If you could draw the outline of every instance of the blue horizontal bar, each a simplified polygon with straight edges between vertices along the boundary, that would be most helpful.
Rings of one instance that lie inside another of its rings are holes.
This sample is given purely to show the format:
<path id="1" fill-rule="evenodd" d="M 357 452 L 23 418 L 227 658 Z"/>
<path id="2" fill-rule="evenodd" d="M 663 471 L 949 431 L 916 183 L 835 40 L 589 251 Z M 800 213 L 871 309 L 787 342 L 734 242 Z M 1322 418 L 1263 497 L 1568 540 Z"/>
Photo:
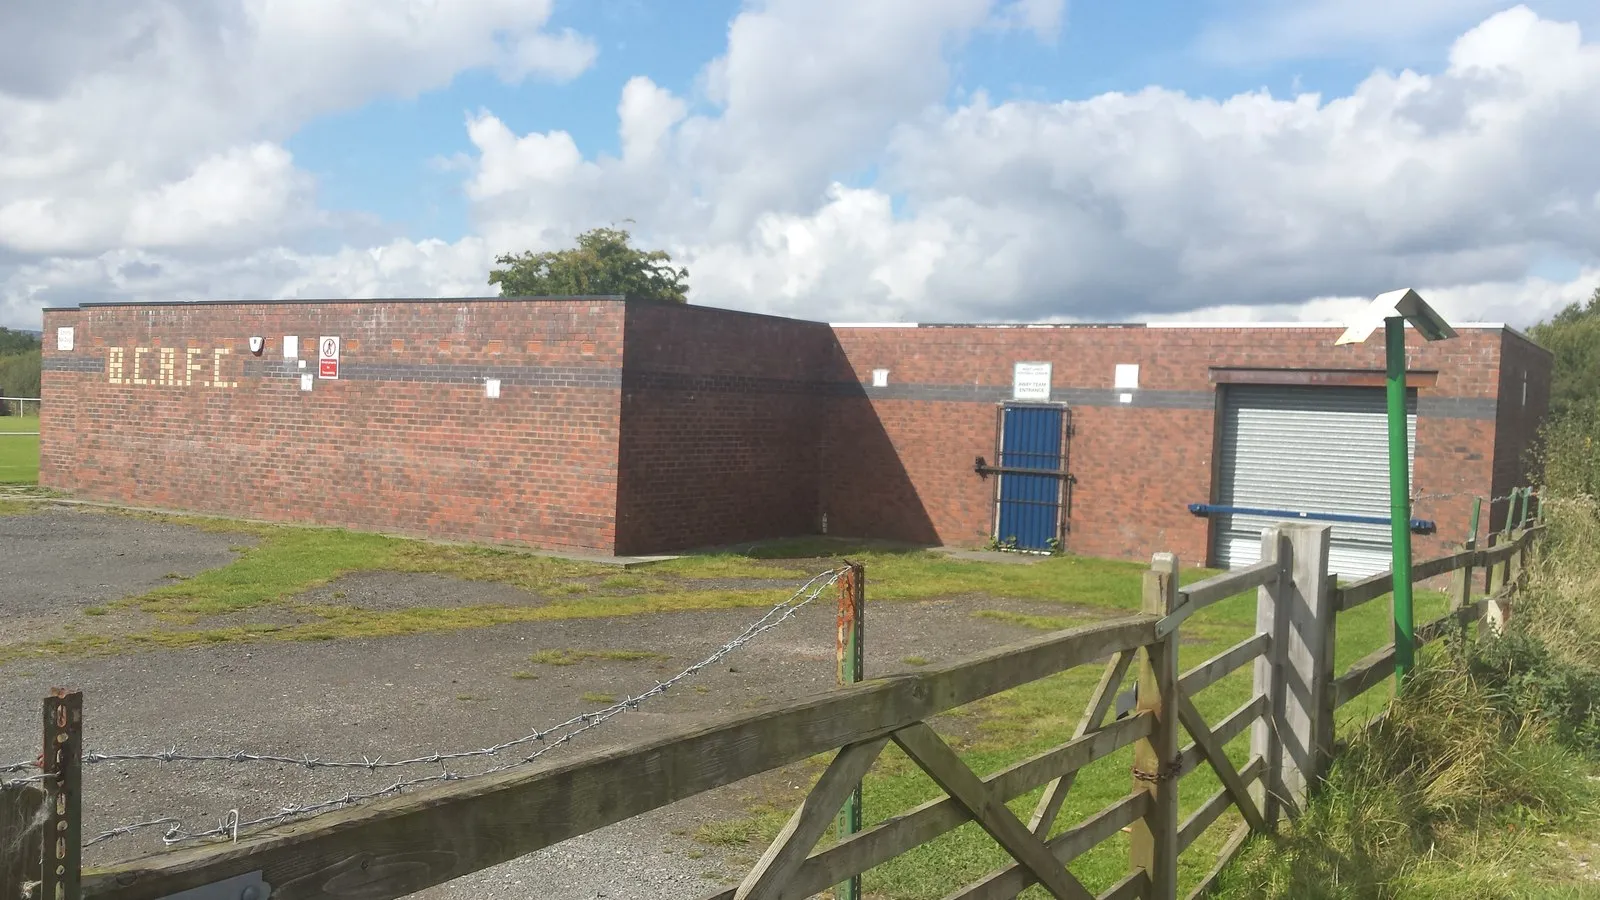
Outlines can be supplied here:
<path id="1" fill-rule="evenodd" d="M 1198 516 L 1219 515 L 1250 515 L 1275 518 L 1327 521 L 1345 523 L 1390 525 L 1391 517 L 1369 516 L 1346 514 L 1306 512 L 1193 503 L 1188 505 L 1189 512 Z M 1433 533 L 1437 527 L 1433 520 L 1411 519 L 1410 530 L 1416 533 Z"/>

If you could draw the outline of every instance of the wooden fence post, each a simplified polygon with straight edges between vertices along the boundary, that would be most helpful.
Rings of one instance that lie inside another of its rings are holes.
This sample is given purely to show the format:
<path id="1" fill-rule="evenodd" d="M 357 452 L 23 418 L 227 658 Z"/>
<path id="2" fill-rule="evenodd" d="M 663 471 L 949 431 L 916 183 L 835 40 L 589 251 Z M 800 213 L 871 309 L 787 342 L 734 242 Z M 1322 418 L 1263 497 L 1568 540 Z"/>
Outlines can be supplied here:
<path id="1" fill-rule="evenodd" d="M 1289 524 L 1281 527 L 1290 544 L 1287 589 L 1280 600 L 1287 606 L 1287 633 L 1280 660 L 1284 668 L 1282 704 L 1272 703 L 1272 709 L 1282 708 L 1284 719 L 1278 728 L 1284 745 L 1281 782 L 1288 798 L 1301 808 L 1309 791 L 1325 773 L 1333 755 L 1333 709 L 1334 649 L 1337 617 L 1329 570 L 1331 525 Z"/>
<path id="2" fill-rule="evenodd" d="M 1452 610 L 1460 609 L 1471 603 L 1472 587 L 1473 565 L 1469 562 L 1459 570 L 1453 587 L 1451 605 Z M 1476 551 L 1478 544 L 1478 534 L 1482 501 L 1482 497 L 1474 498 L 1474 502 L 1469 531 L 1469 536 L 1463 546 L 1464 551 Z"/>
<path id="3" fill-rule="evenodd" d="M 1484 587 L 1486 600 L 1479 616 L 1479 635 L 1501 632 L 1504 624 L 1504 611 L 1500 603 L 1494 597 L 1503 583 L 1501 576 L 1502 568 L 1500 564 L 1489 564 L 1484 566 Z M 1503 543 L 1503 535 L 1498 532 L 1491 532 L 1488 536 L 1488 549 L 1492 550 Z"/>
<path id="4" fill-rule="evenodd" d="M 39 881 L 41 877 L 43 821 L 40 815 L 45 801 L 44 790 L 35 784 L 12 784 L 0 786 L 0 898 L 10 899 L 23 896 L 22 887 L 25 883 Z"/>
<path id="5" fill-rule="evenodd" d="M 1148 792 L 1151 801 L 1145 816 L 1132 824 L 1130 847 L 1132 868 L 1145 871 L 1149 879 L 1151 900 L 1175 900 L 1177 893 L 1178 780 L 1175 776 L 1179 753 L 1178 652 L 1179 633 L 1175 631 L 1146 647 L 1140 663 L 1137 711 L 1153 715 L 1152 733 L 1134 744 L 1134 789 Z M 1142 612 L 1162 618 L 1176 607 L 1179 567 L 1176 557 L 1168 552 L 1153 555 L 1151 569 L 1144 574 Z"/>
<path id="6" fill-rule="evenodd" d="M 1314 783 L 1325 774 L 1333 754 L 1333 712 L 1334 646 L 1336 626 L 1333 585 L 1329 570 L 1330 525 L 1286 524 L 1262 532 L 1262 559 L 1276 558 L 1280 564 L 1279 578 L 1258 588 L 1256 631 L 1270 635 L 1269 650 L 1255 661 L 1254 692 L 1268 696 L 1268 714 L 1252 726 L 1251 753 L 1262 757 L 1267 765 L 1266 775 L 1252 790 L 1268 828 L 1275 830 L 1284 811 L 1297 815 Z"/>

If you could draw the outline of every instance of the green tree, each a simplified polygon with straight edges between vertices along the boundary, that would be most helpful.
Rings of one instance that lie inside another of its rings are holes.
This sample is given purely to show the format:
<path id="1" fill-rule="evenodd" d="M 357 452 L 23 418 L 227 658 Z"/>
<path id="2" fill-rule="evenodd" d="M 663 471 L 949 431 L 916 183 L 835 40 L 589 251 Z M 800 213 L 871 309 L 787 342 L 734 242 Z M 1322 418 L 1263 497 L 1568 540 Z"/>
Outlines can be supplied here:
<path id="1" fill-rule="evenodd" d="M 630 232 L 621 229 L 601 227 L 577 236 L 577 247 L 563 250 L 498 256 L 487 281 L 500 285 L 502 296 L 566 296 L 619 295 L 631 299 L 646 299 L 686 302 L 688 270 L 684 268 L 673 268 L 669 254 L 660 250 L 646 251 L 630 247 Z"/>
<path id="2" fill-rule="evenodd" d="M 14 331 L 0 326 L 0 355 L 7 355 L 40 350 L 40 338 L 28 332 Z"/>
<path id="3" fill-rule="evenodd" d="M 1550 408 L 1553 419 L 1560 419 L 1581 409 L 1589 409 L 1600 405 L 1600 287 L 1586 303 L 1573 303 L 1549 320 L 1535 325 L 1530 331 L 1532 338 L 1554 354 Z"/>
<path id="4" fill-rule="evenodd" d="M 41 385 L 41 356 L 38 349 L 26 352 L 0 355 L 0 396 L 15 397 L 39 397 Z"/>

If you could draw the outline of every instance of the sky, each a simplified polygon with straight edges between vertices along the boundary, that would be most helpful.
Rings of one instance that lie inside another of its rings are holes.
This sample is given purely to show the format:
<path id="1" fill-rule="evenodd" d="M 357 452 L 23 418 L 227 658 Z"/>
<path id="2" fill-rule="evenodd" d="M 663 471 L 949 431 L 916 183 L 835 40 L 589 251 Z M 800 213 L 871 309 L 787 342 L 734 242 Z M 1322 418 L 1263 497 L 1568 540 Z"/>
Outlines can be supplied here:
<path id="1" fill-rule="evenodd" d="M 1340 321 L 1381 291 L 1412 286 L 1453 319 L 1529 325 L 1600 288 L 1600 4 L 1590 0 L 930 0 L 76 0 L 3 0 L 0 24 L 0 326 L 39 328 L 42 307 L 108 300 L 483 296 L 497 254 L 567 247 L 585 229 L 619 224 L 690 269 L 691 302 L 826 321 Z"/>

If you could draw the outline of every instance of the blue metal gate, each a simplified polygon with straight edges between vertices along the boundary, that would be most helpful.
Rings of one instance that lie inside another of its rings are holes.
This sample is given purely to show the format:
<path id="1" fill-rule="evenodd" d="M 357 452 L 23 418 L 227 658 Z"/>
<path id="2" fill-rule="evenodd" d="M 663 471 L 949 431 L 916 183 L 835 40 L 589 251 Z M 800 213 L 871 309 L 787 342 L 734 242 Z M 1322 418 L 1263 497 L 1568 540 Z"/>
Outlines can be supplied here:
<path id="1" fill-rule="evenodd" d="M 1062 519 L 1063 494 L 1067 488 L 1065 409 L 1058 406 L 1018 406 L 1002 408 L 997 471 L 999 475 L 996 540 L 1005 546 L 1023 550 L 1046 551 L 1058 548 L 1064 531 Z"/>

